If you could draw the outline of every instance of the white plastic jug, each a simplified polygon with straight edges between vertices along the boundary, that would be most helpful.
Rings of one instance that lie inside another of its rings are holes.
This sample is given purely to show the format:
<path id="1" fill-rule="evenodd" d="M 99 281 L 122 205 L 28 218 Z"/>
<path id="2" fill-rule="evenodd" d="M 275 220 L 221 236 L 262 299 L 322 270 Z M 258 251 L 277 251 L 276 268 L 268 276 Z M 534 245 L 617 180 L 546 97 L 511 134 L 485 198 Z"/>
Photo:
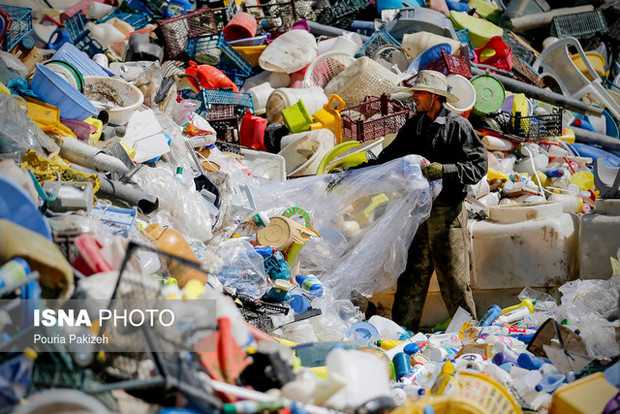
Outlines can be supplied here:
<path id="1" fill-rule="evenodd" d="M 316 41 L 313 35 L 304 30 L 293 30 L 283 34 L 277 38 L 264 50 L 259 58 L 259 64 L 263 69 L 276 72 L 284 72 L 290 74 L 299 71 L 305 67 L 317 57 L 317 46 Z"/>
<path id="2" fill-rule="evenodd" d="M 371 324 L 378 330 L 381 339 L 389 339 L 398 340 L 405 330 L 400 326 L 396 323 L 389 319 L 382 317 L 378 315 L 374 315 L 367 321 Z"/>

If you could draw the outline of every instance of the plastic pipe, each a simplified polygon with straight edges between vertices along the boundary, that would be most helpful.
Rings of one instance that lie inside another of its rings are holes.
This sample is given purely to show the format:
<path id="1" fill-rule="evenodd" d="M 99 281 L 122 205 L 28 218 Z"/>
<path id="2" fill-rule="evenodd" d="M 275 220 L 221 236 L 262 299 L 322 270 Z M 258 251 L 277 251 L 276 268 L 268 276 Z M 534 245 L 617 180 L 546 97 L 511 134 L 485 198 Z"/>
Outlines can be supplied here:
<path id="1" fill-rule="evenodd" d="M 573 128 L 575 136 L 575 141 L 580 143 L 589 144 L 595 144 L 600 146 L 604 149 L 610 151 L 620 151 L 620 140 L 608 136 L 593 132 L 580 128 Z"/>
<path id="2" fill-rule="evenodd" d="M 314 35 L 323 35 L 335 37 L 342 35 L 346 33 L 355 33 L 346 30 L 318 23 L 311 21 L 307 21 L 310 28 L 310 32 Z M 367 36 L 359 35 L 364 43 L 370 38 Z"/>
<path id="3" fill-rule="evenodd" d="M 583 5 L 585 6 L 555 9 L 548 12 L 525 15 L 511 19 L 506 25 L 516 32 L 520 32 L 528 30 L 547 26 L 552 22 L 553 18 L 558 16 L 569 15 L 586 12 L 595 10 L 592 5 Z"/>
<path id="4" fill-rule="evenodd" d="M 502 83 L 506 89 L 516 93 L 525 93 L 528 97 L 558 106 L 583 114 L 590 114 L 596 116 L 603 116 L 603 109 L 560 94 L 515 80 L 501 75 L 490 74 Z M 472 75 L 488 75 L 485 71 L 472 67 Z"/>

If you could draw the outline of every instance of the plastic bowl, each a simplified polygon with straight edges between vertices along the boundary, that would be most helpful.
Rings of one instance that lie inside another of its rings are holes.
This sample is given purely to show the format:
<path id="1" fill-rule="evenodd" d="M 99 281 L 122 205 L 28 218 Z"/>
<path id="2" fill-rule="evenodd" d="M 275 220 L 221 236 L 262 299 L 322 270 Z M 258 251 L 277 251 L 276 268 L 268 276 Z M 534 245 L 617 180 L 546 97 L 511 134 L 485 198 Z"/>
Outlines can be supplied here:
<path id="1" fill-rule="evenodd" d="M 605 76 L 605 58 L 600 54 L 596 52 L 585 52 L 586 58 L 597 74 L 601 77 Z M 593 80 L 590 75 L 582 59 L 580 54 L 575 54 L 571 56 L 571 59 L 581 73 L 592 81 Z"/>
<path id="2" fill-rule="evenodd" d="M 58 74 L 41 64 L 37 63 L 36 68 L 31 84 L 31 88 L 43 102 L 59 107 L 60 113 L 60 117 L 68 119 L 83 120 L 91 116 L 97 115 L 99 112 L 88 99 Z"/>
<path id="3" fill-rule="evenodd" d="M 122 125 L 126 124 L 133 113 L 137 109 L 142 105 L 144 97 L 141 91 L 133 85 L 121 79 L 99 76 L 88 76 L 84 78 L 84 93 L 89 100 L 99 102 L 98 106 L 106 110 L 109 114 L 109 123 L 117 125 Z"/>

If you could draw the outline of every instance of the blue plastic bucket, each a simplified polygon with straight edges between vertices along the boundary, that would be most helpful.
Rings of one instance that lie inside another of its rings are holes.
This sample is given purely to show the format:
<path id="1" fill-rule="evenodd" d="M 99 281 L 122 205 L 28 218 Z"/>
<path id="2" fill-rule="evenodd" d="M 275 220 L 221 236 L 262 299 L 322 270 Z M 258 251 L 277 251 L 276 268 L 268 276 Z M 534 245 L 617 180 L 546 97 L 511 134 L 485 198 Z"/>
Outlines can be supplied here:
<path id="1" fill-rule="evenodd" d="M 73 119 L 82 121 L 90 116 L 96 116 L 99 112 L 86 97 L 73 87 L 64 79 L 53 71 L 42 64 L 37 63 L 35 73 L 31 84 L 31 88 L 43 102 L 59 107 L 61 118 Z"/>

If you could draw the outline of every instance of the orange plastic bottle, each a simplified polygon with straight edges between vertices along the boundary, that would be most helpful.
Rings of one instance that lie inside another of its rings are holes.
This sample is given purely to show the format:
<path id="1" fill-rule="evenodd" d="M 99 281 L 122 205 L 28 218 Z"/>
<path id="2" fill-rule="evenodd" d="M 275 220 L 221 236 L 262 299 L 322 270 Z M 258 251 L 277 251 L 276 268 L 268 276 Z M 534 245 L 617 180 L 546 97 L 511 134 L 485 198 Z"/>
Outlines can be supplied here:
<path id="1" fill-rule="evenodd" d="M 198 258 L 180 232 L 172 228 L 162 228 L 159 224 L 155 223 L 147 227 L 146 230 L 152 243 L 161 250 L 167 253 L 175 255 L 194 262 L 198 263 Z M 177 281 L 179 286 L 183 288 L 187 282 L 193 279 L 199 280 L 201 283 L 206 284 L 208 280 L 208 275 L 204 273 L 184 265 L 174 260 L 168 260 L 168 268 L 170 273 Z"/>

